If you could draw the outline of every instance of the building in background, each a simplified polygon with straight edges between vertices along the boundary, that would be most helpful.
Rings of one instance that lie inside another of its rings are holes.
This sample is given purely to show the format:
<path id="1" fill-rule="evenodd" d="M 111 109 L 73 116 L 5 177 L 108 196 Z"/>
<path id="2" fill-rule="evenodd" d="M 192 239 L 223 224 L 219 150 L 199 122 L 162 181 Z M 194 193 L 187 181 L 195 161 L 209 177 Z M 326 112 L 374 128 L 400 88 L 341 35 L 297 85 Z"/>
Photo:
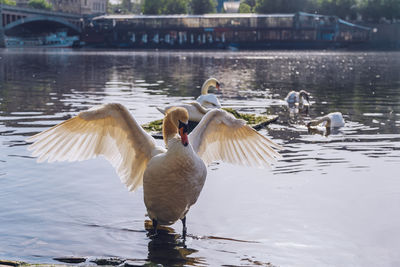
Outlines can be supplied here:
<path id="1" fill-rule="evenodd" d="M 226 14 L 227 13 L 238 13 L 239 11 L 240 1 L 224 1 L 223 4 L 223 8 Z"/>

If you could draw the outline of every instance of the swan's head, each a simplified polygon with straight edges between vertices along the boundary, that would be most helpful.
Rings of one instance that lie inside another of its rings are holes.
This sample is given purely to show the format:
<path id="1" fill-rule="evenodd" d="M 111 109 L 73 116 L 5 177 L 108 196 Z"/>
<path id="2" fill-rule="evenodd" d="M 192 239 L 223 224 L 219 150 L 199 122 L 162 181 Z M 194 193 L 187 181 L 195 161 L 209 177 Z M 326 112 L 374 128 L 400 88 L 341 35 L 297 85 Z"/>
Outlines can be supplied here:
<path id="1" fill-rule="evenodd" d="M 305 98 L 307 102 L 309 102 L 309 98 L 311 94 L 308 92 L 304 90 L 302 90 L 299 92 L 299 96 Z"/>
<path id="2" fill-rule="evenodd" d="M 207 108 L 221 108 L 221 105 L 217 97 L 213 94 L 208 94 L 204 95 L 201 95 L 195 100 L 199 103 L 204 107 Z"/>
<path id="3" fill-rule="evenodd" d="M 209 87 L 215 87 L 219 92 L 220 88 L 220 82 L 215 78 L 210 78 L 204 82 L 201 89 L 201 94 L 204 95 L 208 94 L 208 91 Z"/>
<path id="4" fill-rule="evenodd" d="M 168 109 L 165 116 L 163 126 L 163 131 L 166 143 L 170 136 L 173 135 L 173 136 L 177 133 L 180 135 L 182 144 L 185 146 L 187 146 L 189 142 L 188 139 L 188 125 L 189 115 L 186 109 L 182 107 L 173 107 L 169 109 Z"/>

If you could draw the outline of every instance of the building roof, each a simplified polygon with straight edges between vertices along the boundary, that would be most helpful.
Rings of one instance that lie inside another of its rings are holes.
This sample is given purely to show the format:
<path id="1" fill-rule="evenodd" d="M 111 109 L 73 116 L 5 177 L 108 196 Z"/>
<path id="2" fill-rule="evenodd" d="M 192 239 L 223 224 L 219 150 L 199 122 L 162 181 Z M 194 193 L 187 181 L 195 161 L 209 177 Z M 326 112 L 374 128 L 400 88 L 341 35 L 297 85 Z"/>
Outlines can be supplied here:
<path id="1" fill-rule="evenodd" d="M 243 18 L 266 17 L 292 17 L 296 14 L 260 14 L 246 13 L 248 14 L 240 13 L 235 13 L 231 14 L 227 13 L 218 13 L 216 14 L 193 15 L 188 15 L 184 14 L 180 15 L 139 15 L 131 14 L 123 15 L 119 14 L 105 15 L 99 16 L 94 18 L 94 20 L 103 19 L 117 19 L 115 20 L 132 19 L 136 18 L 139 19 L 144 19 L 149 18 L 147 19 L 164 18 L 173 18 L 177 19 L 182 18 Z"/>

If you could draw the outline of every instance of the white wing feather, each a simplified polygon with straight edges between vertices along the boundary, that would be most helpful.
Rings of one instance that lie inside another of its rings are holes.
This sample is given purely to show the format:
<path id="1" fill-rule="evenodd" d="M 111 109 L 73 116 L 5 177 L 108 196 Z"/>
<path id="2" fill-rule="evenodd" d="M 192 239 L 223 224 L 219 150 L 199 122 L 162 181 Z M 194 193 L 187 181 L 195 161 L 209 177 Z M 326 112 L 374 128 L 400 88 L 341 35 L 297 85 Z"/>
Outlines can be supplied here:
<path id="1" fill-rule="evenodd" d="M 155 144 L 154 139 L 142 129 L 124 106 L 120 104 L 111 103 L 99 106 L 83 112 L 79 113 L 79 115 L 61 123 L 49 129 L 30 137 L 27 141 L 33 141 L 34 143 L 30 145 L 28 149 L 33 151 L 32 155 L 38 158 L 39 162 L 48 160 L 49 162 L 58 161 L 79 161 L 93 158 L 99 155 L 103 155 L 115 168 L 122 182 L 132 191 L 142 184 L 143 176 L 147 163 L 151 158 L 159 149 Z"/>
<path id="2" fill-rule="evenodd" d="M 198 125 L 189 136 L 189 140 L 194 150 L 203 160 L 207 164 L 217 160 L 235 164 L 259 167 L 268 166 L 275 161 L 281 155 L 272 148 L 282 149 L 282 147 L 256 131 L 246 124 L 244 120 L 236 119 L 230 114 L 223 110 L 215 109 L 206 114 Z"/>

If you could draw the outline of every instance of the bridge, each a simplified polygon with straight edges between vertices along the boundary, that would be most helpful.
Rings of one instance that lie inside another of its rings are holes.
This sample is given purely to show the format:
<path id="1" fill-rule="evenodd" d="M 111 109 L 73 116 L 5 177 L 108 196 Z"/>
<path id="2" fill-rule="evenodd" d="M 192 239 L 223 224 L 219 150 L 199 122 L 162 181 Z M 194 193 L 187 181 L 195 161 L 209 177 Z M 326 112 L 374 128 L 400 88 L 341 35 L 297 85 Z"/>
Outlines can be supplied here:
<path id="1" fill-rule="evenodd" d="M 83 15 L 77 14 L 58 12 L 14 6 L 0 4 L 0 47 L 5 47 L 5 42 L 4 44 L 5 35 L 17 35 L 27 30 L 39 33 L 44 29 L 49 30 L 60 28 L 66 28 L 69 33 L 77 34 L 81 32 L 84 25 Z"/>

